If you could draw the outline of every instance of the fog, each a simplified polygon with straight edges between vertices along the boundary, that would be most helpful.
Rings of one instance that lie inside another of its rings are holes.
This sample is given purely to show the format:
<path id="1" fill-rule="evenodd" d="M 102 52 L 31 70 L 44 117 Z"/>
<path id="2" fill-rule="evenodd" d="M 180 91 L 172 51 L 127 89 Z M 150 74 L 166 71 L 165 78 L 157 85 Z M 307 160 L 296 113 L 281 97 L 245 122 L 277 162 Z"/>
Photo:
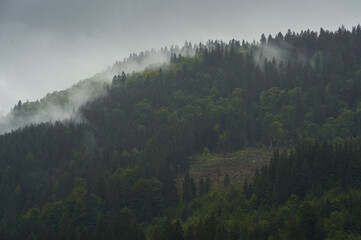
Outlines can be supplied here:
<path id="1" fill-rule="evenodd" d="M 286 42 L 282 40 L 277 44 L 259 44 L 259 46 L 253 53 L 253 57 L 257 65 L 263 70 L 265 60 L 270 61 L 276 61 L 279 65 L 282 61 L 286 65 L 289 60 L 300 62 L 304 64 L 307 62 L 312 65 L 314 64 L 314 60 L 304 55 L 300 50 Z"/>
<path id="2" fill-rule="evenodd" d="M 88 102 L 92 101 L 107 94 L 107 88 L 111 81 L 114 75 L 118 75 L 123 73 L 130 74 L 148 69 L 165 68 L 169 63 L 171 54 L 175 53 L 178 54 L 182 53 L 189 56 L 194 55 L 194 52 L 177 48 L 169 52 L 163 49 L 158 51 L 153 50 L 139 53 L 139 54 L 134 53 L 122 61 L 116 61 L 114 65 L 101 72 L 100 72 L 89 78 L 81 81 L 66 90 L 52 92 L 47 94 L 42 99 L 32 102 L 27 101 L 24 103 L 20 101 L 15 105 L 10 113 L 0 117 L 0 134 L 21 128 L 31 124 L 36 124 L 44 122 L 53 122 L 66 120 L 79 123 L 84 121 L 79 111 L 81 106 Z"/>
<path id="3" fill-rule="evenodd" d="M 66 89 L 77 83 L 109 68 L 116 60 L 120 62 L 131 53 L 160 48 L 177 44 L 181 46 L 187 40 L 194 43 L 205 42 L 209 39 L 220 39 L 226 42 L 232 39 L 251 41 L 258 41 L 262 33 L 269 34 L 285 33 L 289 29 L 297 32 L 308 29 L 318 31 L 320 27 L 330 30 L 335 30 L 343 24 L 347 29 L 361 22 L 359 11 L 361 7 L 361 1 L 357 0 L 340 2 L 336 0 L 304 1 L 268 1 L 264 0 L 248 1 L 243 0 L 209 1 L 192 0 L 176 1 L 152 0 L 124 1 L 110 0 L 99 1 L 91 0 L 68 0 L 60 1 L 38 0 L 0 0 L 0 113 L 5 116 L 20 99 L 23 103 L 39 100 L 49 93 Z M 56 116 L 66 114 L 59 112 Z"/>

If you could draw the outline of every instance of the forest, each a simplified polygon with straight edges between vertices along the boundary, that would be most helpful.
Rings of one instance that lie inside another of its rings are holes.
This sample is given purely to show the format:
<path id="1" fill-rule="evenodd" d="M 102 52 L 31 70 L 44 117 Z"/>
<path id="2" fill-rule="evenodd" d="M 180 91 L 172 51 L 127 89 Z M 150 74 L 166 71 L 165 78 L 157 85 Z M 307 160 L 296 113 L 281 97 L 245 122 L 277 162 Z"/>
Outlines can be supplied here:
<path id="1" fill-rule="evenodd" d="M 361 239 L 361 25 L 348 30 L 341 26 L 337 31 L 323 30 L 279 33 L 274 36 L 262 35 L 258 43 L 232 40 L 227 43 L 217 40 L 193 45 L 187 41 L 182 48 L 163 49 L 170 63 L 152 67 L 140 72 L 123 72 L 121 66 L 128 61 L 141 62 L 155 52 L 130 56 L 128 60 L 115 63 L 112 69 L 119 71 L 106 83 L 96 84 L 96 97 L 80 106 L 76 121 L 71 118 L 65 120 L 30 124 L 0 135 L 0 239 L 127 239 L 172 240 L 230 239 Z M 235 181 L 230 174 L 221 174 L 215 179 L 207 177 L 195 178 L 190 169 L 196 157 L 230 153 L 249 148 L 270 150 L 272 156 L 266 164 L 252 173 L 253 177 Z M 12 110 L 13 122 L 28 117 L 34 109 L 44 107 L 44 101 L 59 101 L 66 105 L 64 92 L 50 94 L 46 99 L 36 103 L 18 103 Z"/>

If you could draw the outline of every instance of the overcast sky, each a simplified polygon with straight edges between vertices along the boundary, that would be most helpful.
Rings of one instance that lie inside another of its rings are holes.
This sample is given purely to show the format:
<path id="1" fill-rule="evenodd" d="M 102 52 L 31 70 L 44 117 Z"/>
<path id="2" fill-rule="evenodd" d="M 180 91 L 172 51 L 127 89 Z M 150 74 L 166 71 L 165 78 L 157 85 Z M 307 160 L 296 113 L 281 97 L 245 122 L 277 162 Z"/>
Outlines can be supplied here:
<path id="1" fill-rule="evenodd" d="M 205 1 L 193 0 L 174 1 L 169 0 L 14 0 L 0 0 L 0 112 L 5 115 L 18 100 L 26 101 L 39 99 L 47 93 L 67 88 L 80 80 L 93 75 L 132 53 L 144 50 L 157 49 L 174 44 L 182 45 L 186 39 L 193 43 L 204 42 L 210 39 L 219 39 L 227 41 L 233 38 L 239 40 L 258 41 L 262 33 L 269 34 L 284 33 L 289 29 L 297 32 L 308 29 L 319 31 L 320 27 L 330 30 L 335 30 L 343 24 L 348 29 L 361 23 L 361 0 L 355 0 L 307 0 L 301 1 L 297 0 L 252 0 L 225 0 L 221 1 L 209 0 Z"/>

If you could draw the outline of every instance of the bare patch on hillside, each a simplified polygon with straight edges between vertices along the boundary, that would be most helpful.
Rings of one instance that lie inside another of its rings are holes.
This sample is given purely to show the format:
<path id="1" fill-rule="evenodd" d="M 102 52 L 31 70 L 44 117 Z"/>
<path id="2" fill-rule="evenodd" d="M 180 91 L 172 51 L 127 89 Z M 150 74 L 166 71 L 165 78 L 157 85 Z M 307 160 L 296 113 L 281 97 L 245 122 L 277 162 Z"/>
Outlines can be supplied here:
<path id="1" fill-rule="evenodd" d="M 232 183 L 243 183 L 243 179 L 251 179 L 257 169 L 269 164 L 272 153 L 272 150 L 251 148 L 231 153 L 220 153 L 214 154 L 205 152 L 191 158 L 191 163 L 189 172 L 191 177 L 194 179 L 197 185 L 202 177 L 205 179 L 207 175 L 212 183 L 217 182 L 221 182 L 226 174 L 228 174 Z M 182 192 L 183 174 L 176 179 L 176 184 L 179 195 Z"/>

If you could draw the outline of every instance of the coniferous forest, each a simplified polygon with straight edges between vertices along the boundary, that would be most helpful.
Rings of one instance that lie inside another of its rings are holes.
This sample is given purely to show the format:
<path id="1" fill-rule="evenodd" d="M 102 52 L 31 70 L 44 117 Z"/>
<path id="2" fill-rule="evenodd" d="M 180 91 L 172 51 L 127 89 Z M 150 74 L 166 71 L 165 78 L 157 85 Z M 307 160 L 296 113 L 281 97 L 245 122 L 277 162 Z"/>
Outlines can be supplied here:
<path id="1" fill-rule="evenodd" d="M 105 92 L 80 107 L 81 120 L 67 120 L 34 124 L 0 135 L 0 239 L 132 239 L 166 240 L 239 239 L 361 239 L 361 25 L 348 30 L 341 26 L 337 31 L 324 30 L 280 33 L 274 36 L 261 36 L 259 42 L 232 41 L 210 41 L 198 44 L 185 43 L 183 47 L 162 50 L 169 58 L 169 63 L 132 73 L 118 72 L 109 82 L 97 85 L 97 90 Z M 215 180 L 208 177 L 196 178 L 190 169 L 198 157 L 230 153 L 250 148 L 270 151 L 272 156 L 269 162 L 252 173 L 253 177 L 235 181 L 230 174 L 219 174 Z M 27 118 L 33 108 L 42 108 L 42 103 L 18 103 L 11 112 L 15 119 Z M 140 62 L 152 52 L 133 56 L 124 62 L 117 62 L 112 69 L 117 69 L 127 61 Z M 63 101 L 64 96 L 52 94 L 53 101 Z"/>

